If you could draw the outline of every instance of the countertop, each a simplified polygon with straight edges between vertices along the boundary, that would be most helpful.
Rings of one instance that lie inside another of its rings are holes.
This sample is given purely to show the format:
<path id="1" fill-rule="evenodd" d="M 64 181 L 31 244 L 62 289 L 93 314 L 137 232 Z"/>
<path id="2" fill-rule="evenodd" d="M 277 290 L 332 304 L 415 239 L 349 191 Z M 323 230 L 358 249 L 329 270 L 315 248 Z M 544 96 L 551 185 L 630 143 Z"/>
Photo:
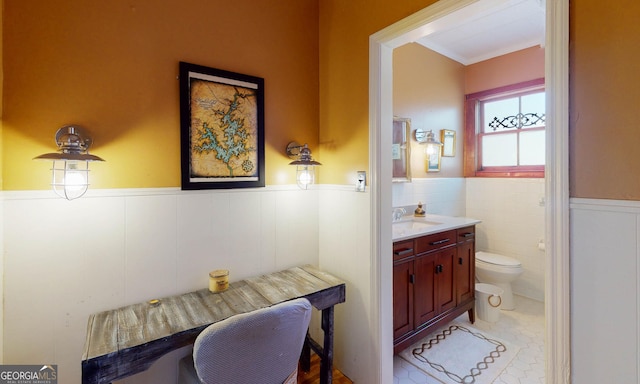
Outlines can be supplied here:
<path id="1" fill-rule="evenodd" d="M 477 224 L 482 221 L 476 219 L 463 217 L 456 217 L 428 214 L 423 217 L 416 217 L 412 214 L 403 216 L 401 219 L 392 223 L 392 236 L 393 242 L 399 241 L 459 228 Z"/>

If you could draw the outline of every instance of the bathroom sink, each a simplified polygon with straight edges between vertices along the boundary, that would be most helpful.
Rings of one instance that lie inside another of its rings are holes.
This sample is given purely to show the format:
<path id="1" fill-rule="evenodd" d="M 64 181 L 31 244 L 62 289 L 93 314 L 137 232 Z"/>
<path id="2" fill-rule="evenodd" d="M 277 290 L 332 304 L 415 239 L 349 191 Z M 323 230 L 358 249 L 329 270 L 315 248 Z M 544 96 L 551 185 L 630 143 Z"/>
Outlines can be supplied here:
<path id="1" fill-rule="evenodd" d="M 431 227 L 442 224 L 443 223 L 423 220 L 410 220 L 397 222 L 392 223 L 393 237 L 400 237 L 398 236 L 417 234 Z"/>
<path id="2" fill-rule="evenodd" d="M 418 217 L 406 214 L 398 218 L 394 215 L 392 223 L 392 238 L 394 242 L 397 241 L 410 239 L 445 231 L 475 225 L 481 221 L 463 217 L 458 217 L 428 214 L 423 217 Z"/>
<path id="3" fill-rule="evenodd" d="M 396 222 L 392 224 L 394 231 L 412 231 L 419 230 L 433 226 L 441 224 L 439 223 L 421 220 L 419 221 L 415 220 L 406 221 Z"/>

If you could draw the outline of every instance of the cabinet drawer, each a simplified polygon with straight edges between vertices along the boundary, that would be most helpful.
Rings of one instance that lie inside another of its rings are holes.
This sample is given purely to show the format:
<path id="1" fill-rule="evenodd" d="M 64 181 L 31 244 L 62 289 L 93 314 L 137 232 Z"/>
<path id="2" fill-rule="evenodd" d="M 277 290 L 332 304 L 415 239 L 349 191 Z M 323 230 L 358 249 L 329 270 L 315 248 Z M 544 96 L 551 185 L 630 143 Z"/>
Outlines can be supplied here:
<path id="1" fill-rule="evenodd" d="M 475 239 L 475 226 L 468 226 L 470 227 L 466 227 L 457 229 L 457 241 L 459 242 L 463 242 L 473 240 Z"/>
<path id="2" fill-rule="evenodd" d="M 425 236 L 415 239 L 416 246 L 416 253 L 418 254 L 430 251 L 449 246 L 456 244 L 456 230 L 452 230 L 434 234 Z"/>
<path id="3" fill-rule="evenodd" d="M 394 261 L 403 259 L 409 257 L 413 256 L 415 254 L 414 247 L 414 241 L 412 240 L 403 241 L 397 242 L 393 244 L 393 259 Z"/>

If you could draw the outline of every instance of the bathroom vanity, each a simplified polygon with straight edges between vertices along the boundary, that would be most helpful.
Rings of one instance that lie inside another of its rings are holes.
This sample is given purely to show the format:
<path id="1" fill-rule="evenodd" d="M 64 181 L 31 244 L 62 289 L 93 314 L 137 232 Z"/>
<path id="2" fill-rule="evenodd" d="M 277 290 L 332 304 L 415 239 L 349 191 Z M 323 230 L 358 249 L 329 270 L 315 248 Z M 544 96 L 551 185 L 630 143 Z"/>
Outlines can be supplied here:
<path id="1" fill-rule="evenodd" d="M 467 311 L 470 321 L 474 323 L 475 291 L 475 225 L 480 221 L 465 218 L 428 215 L 420 218 L 408 217 L 393 223 L 393 296 L 394 354 L 398 353 L 426 335 L 436 327 L 452 320 Z"/>

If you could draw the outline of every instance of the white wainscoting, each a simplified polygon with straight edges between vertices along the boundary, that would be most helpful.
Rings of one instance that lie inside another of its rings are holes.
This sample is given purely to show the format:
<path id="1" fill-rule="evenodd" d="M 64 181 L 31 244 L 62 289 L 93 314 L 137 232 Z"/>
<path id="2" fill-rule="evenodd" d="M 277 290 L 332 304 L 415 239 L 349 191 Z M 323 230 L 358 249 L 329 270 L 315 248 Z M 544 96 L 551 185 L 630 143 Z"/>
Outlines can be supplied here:
<path id="1" fill-rule="evenodd" d="M 323 186 L 320 193 L 319 206 L 319 250 L 320 268 L 346 280 L 346 304 L 335 306 L 335 345 L 334 362 L 344 374 L 356 383 L 375 383 L 377 370 L 379 365 L 374 336 L 378 331 L 376 327 L 377 319 L 372 319 L 372 290 L 380 283 L 371 281 L 372 267 L 371 240 L 370 194 L 368 188 L 366 193 L 355 192 L 353 187 Z"/>
<path id="2" fill-rule="evenodd" d="M 640 370 L 640 312 L 640 202 L 585 199 L 571 199 L 571 320 L 572 382 L 583 384 L 618 383 L 638 383 Z"/>
<path id="3" fill-rule="evenodd" d="M 208 271 L 220 268 L 229 269 L 231 281 L 307 263 L 318 265 L 318 190 L 303 191 L 294 186 L 246 190 L 202 191 L 187 192 L 173 189 L 89 191 L 88 196 L 70 202 L 56 197 L 51 191 L 3 193 L 4 265 L 4 364 L 58 364 L 60 383 L 79 384 L 81 377 L 81 359 L 89 314 L 130 304 L 208 287 Z M 176 360 L 189 351 L 181 350 L 162 358 L 147 371 L 122 381 L 128 383 L 175 383 Z M 348 299 L 357 302 L 357 295 L 348 291 Z M 323 204 L 323 209 L 331 209 L 331 204 Z"/>
<path id="4" fill-rule="evenodd" d="M 4 206 L 0 201 L 0 298 L 4 298 L 4 253 L 5 255 L 4 248 Z M 0 336 L 2 336 L 3 331 L 4 327 L 4 306 L 0 304 Z M 0 364 L 2 364 L 4 360 L 4 338 L 5 337 L 0 337 Z"/>

